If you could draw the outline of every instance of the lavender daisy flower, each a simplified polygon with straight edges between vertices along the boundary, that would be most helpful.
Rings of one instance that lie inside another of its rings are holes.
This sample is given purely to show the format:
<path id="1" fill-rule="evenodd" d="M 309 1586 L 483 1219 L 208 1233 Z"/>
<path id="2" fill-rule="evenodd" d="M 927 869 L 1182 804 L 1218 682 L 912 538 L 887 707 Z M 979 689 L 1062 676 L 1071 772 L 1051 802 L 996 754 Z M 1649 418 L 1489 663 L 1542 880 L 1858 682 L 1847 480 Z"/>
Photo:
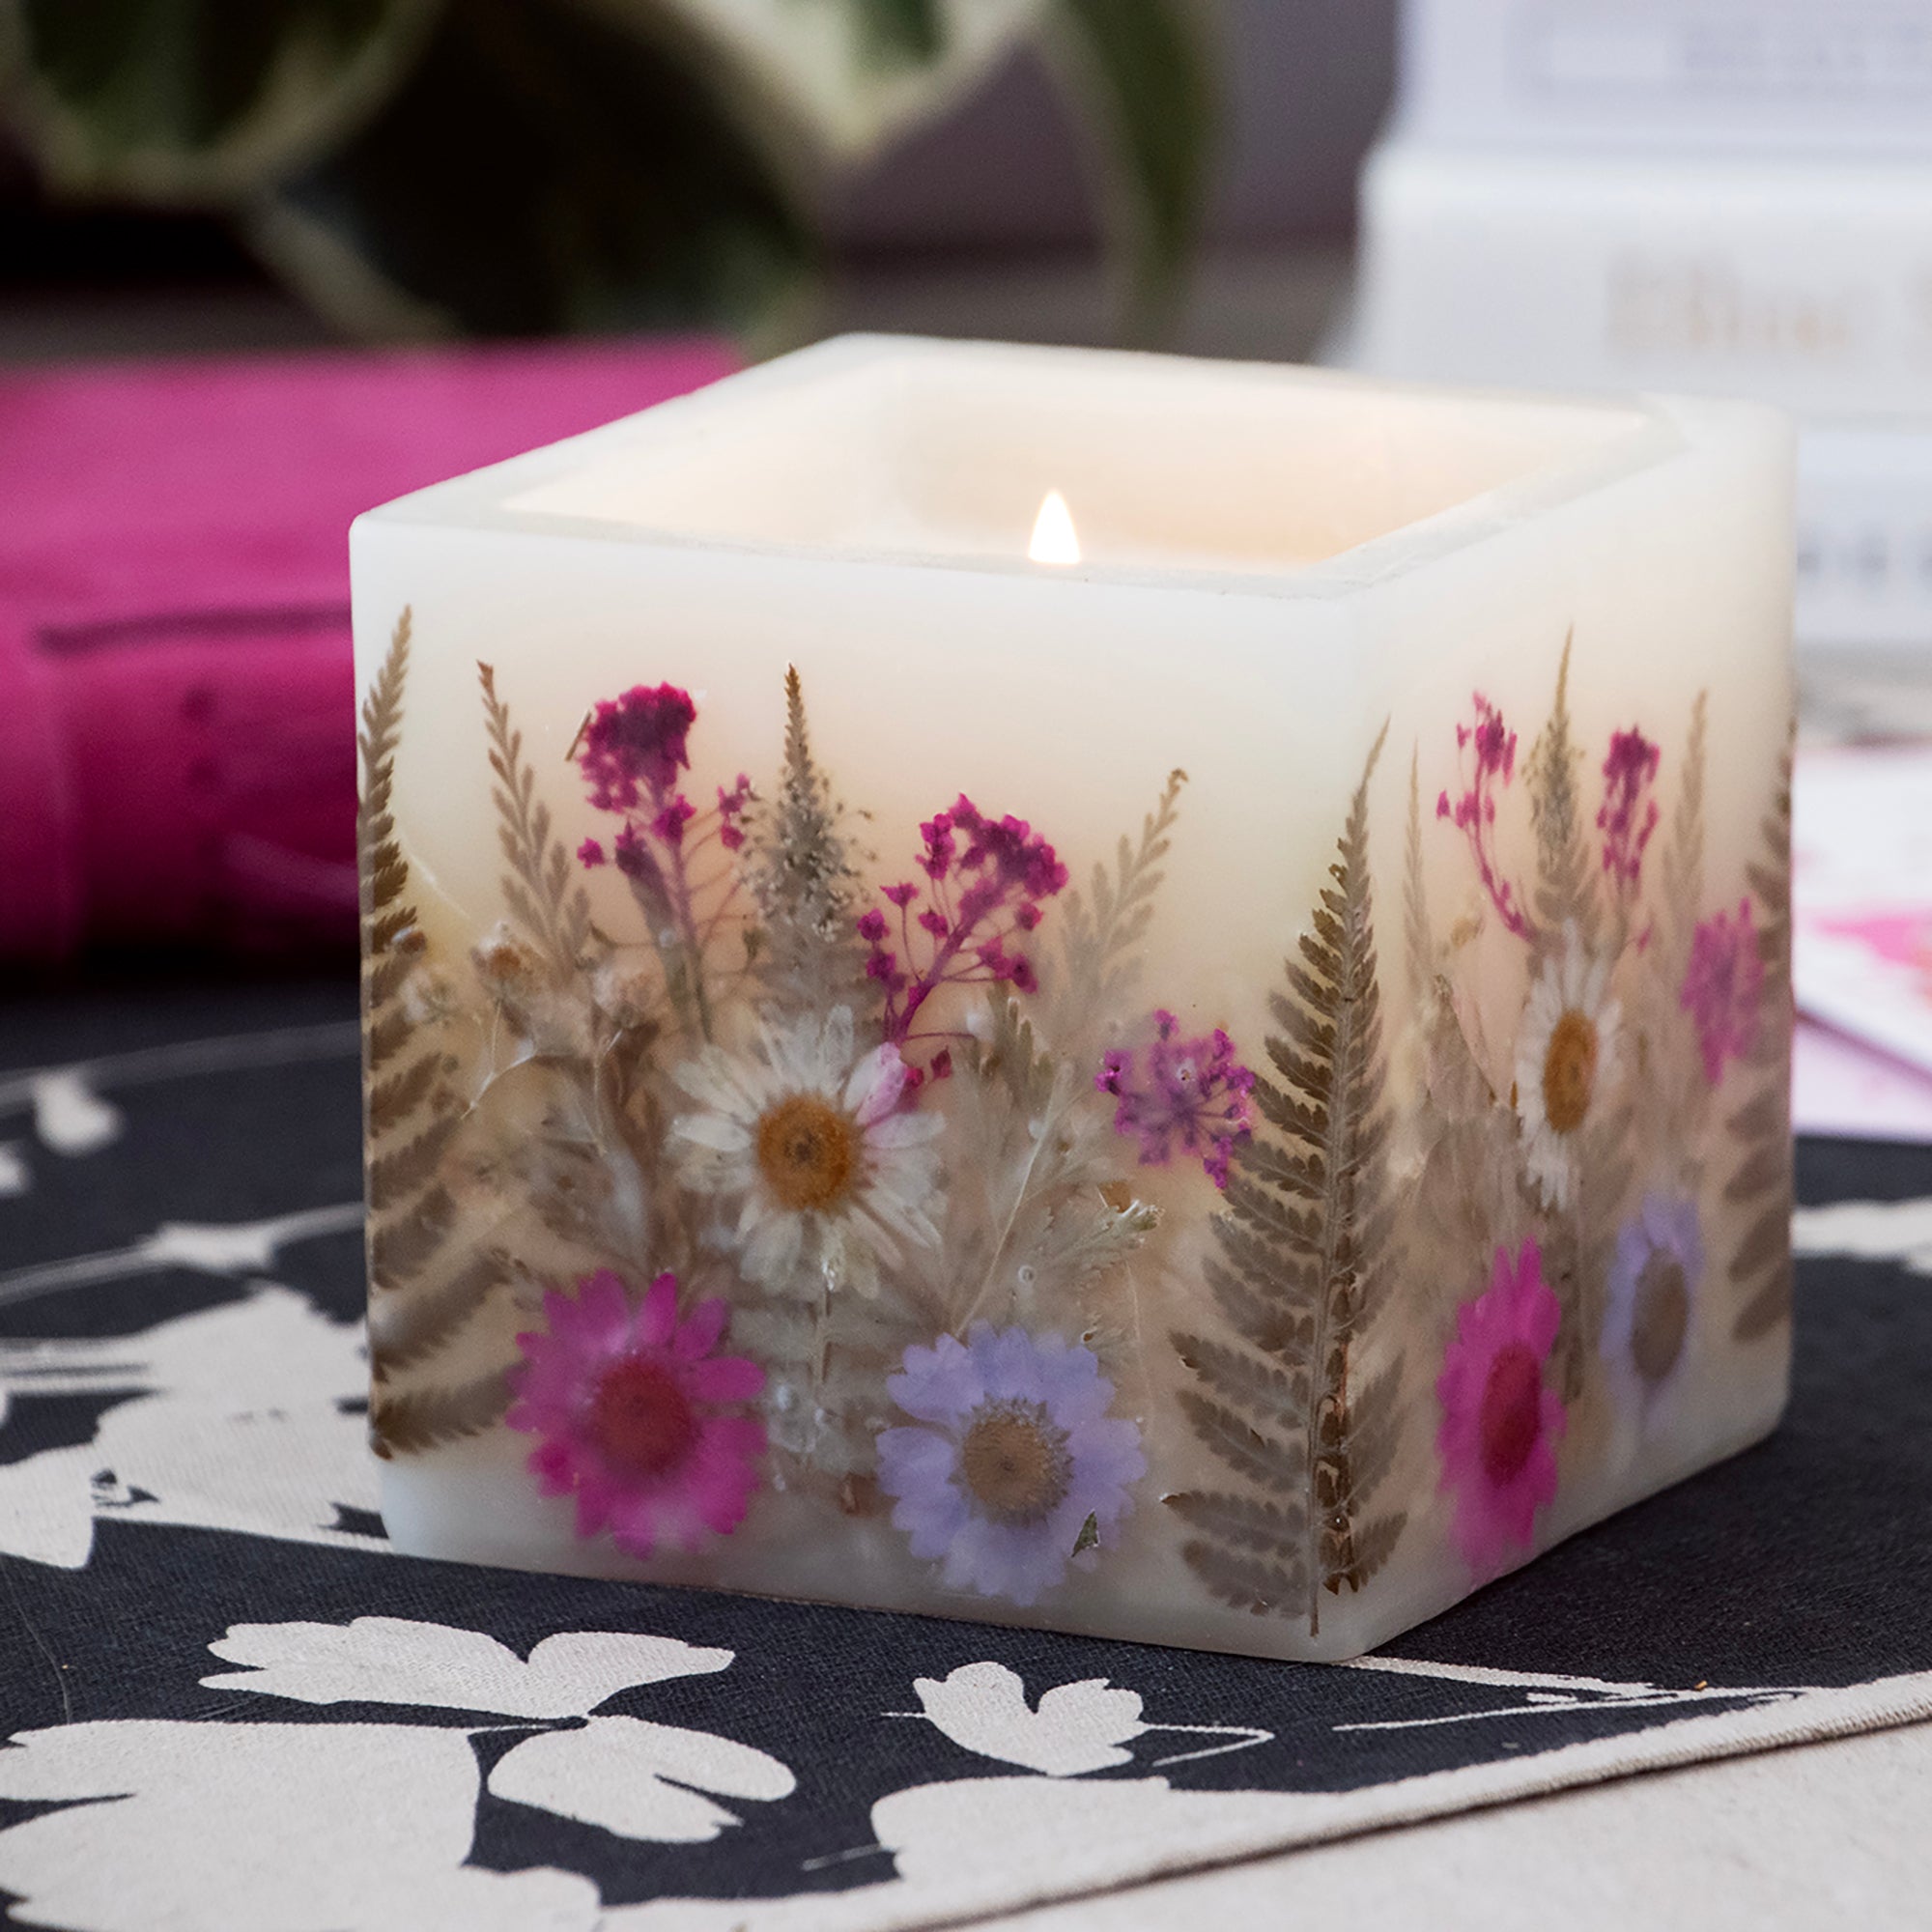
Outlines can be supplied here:
<path id="1" fill-rule="evenodd" d="M 944 1335 L 930 1348 L 911 1346 L 888 1386 L 892 1398 L 922 1426 L 888 1429 L 877 1439 L 880 1484 L 896 1501 L 892 1518 L 918 1558 L 943 1561 L 945 1583 L 1028 1606 L 1064 1578 L 1068 1563 L 1091 1568 L 1096 1548 L 1108 1545 L 1130 1505 L 1129 1487 L 1147 1471 L 1137 1425 L 1106 1414 L 1115 1394 L 1093 1351 L 1053 1335 L 1034 1337 L 1018 1325 L 1000 1330 L 980 1322 L 965 1342 Z"/>
<path id="2" fill-rule="evenodd" d="M 1620 1231 L 1608 1274 L 1606 1303 L 1601 1346 L 1614 1381 L 1627 1404 L 1646 1426 L 1657 1422 L 1682 1372 L 1692 1336 L 1706 1256 L 1695 1201 L 1651 1192 L 1636 1214 Z"/>

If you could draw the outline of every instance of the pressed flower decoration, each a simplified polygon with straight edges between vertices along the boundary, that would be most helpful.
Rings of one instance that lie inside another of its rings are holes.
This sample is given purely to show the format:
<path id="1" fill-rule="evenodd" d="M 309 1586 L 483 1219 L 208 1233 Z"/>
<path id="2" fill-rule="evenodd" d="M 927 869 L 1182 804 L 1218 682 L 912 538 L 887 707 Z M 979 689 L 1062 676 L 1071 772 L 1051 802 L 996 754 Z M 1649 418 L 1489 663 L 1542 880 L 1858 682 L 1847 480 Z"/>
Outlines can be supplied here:
<path id="1" fill-rule="evenodd" d="M 1690 1199 L 1652 1193 L 1619 1232 L 1608 1276 L 1608 1291 L 1602 1348 L 1614 1378 L 1641 1421 L 1648 1422 L 1682 1374 L 1690 1345 L 1706 1263 L 1697 1204 Z"/>
<path id="2" fill-rule="evenodd" d="M 675 1085 L 703 1111 L 679 1114 L 669 1127 L 673 1152 L 691 1188 L 741 1202 L 729 1243 L 749 1280 L 781 1283 L 803 1267 L 821 1273 L 829 1286 L 877 1294 L 880 1263 L 897 1264 L 906 1245 L 932 1246 L 940 1237 L 925 1209 L 935 1188 L 936 1158 L 931 1145 L 944 1128 L 940 1119 L 904 1110 L 909 1070 L 895 1044 L 858 1051 L 852 1009 L 840 1006 L 820 1021 L 764 1025 L 751 1051 L 736 1057 L 714 1045 L 674 1070 Z"/>
<path id="3" fill-rule="evenodd" d="M 543 1295 L 544 1328 L 518 1335 L 525 1364 L 513 1374 L 515 1399 L 505 1418 L 511 1428 L 539 1437 L 528 1463 L 545 1494 L 574 1498 L 577 1534 L 586 1538 L 607 1534 L 621 1550 L 642 1558 L 661 1548 L 696 1548 L 708 1535 L 727 1535 L 738 1526 L 758 1485 L 766 1434 L 759 1420 L 741 1411 L 764 1388 L 764 1372 L 751 1359 L 717 1352 L 730 1315 L 723 1300 L 704 1300 L 680 1321 L 676 1277 L 662 1273 L 636 1305 L 620 1277 L 602 1270 L 580 1283 L 574 1295 L 554 1288 Z"/>
<path id="4" fill-rule="evenodd" d="M 1454 1501 L 1451 1540 L 1475 1577 L 1486 1580 L 1533 1548 L 1537 1515 L 1555 1498 L 1558 1484 L 1557 1448 L 1566 1425 L 1566 1408 L 1545 1374 L 1562 1316 L 1557 1297 L 1542 1277 L 1542 1256 L 1535 1241 L 1525 1241 L 1516 1257 L 1497 1249 L 1489 1289 L 1462 1306 L 1435 1388 L 1441 1415 L 1437 1438 L 1442 1489 Z"/>
<path id="5" fill-rule="evenodd" d="M 1109 1414 L 1115 1392 L 1092 1350 L 1050 1335 L 1036 1338 L 1017 1326 L 999 1330 L 978 1323 L 963 1344 L 952 1335 L 909 1350 L 888 1391 L 914 1425 L 887 1429 L 879 1438 L 879 1479 L 915 1557 L 942 1563 L 947 1584 L 1029 1606 L 1061 1580 L 1070 1564 L 1091 1568 L 1100 1550 L 1112 1546 L 1146 1464 L 1135 1424 Z"/>
<path id="6" fill-rule="evenodd" d="M 1113 859 L 1077 877 L 1048 827 L 966 795 L 895 828 L 847 811 L 813 753 L 798 673 L 785 678 L 783 760 L 768 784 L 709 756 L 698 700 L 674 682 L 641 682 L 588 707 L 571 749 L 576 821 L 564 825 L 487 666 L 480 676 L 504 917 L 432 962 L 388 804 L 410 640 L 404 624 L 365 709 L 363 846 L 370 1044 L 372 1436 L 382 1456 L 425 1455 L 508 1426 L 559 1533 L 646 1559 L 764 1533 L 837 1555 L 841 1525 L 862 1522 L 864 1557 L 968 1599 L 1030 1607 L 1088 1589 L 1133 1531 L 1214 1604 L 1321 1631 L 1329 1604 L 1371 1587 L 1400 1544 L 1439 1541 L 1443 1569 L 1481 1581 L 1533 1551 L 1566 1482 L 1594 1470 L 1617 1429 L 1652 1433 L 1720 1337 L 1749 1348 L 1788 1313 L 1780 1242 L 1790 1195 L 1776 1013 L 1788 1001 L 1787 795 L 1765 817 L 1761 853 L 1714 911 L 1704 897 L 1705 698 L 1680 735 L 1639 717 L 1587 743 L 1570 716 L 1566 648 L 1546 722 L 1525 732 L 1490 691 L 1413 748 L 1395 939 L 1405 1001 L 1384 981 L 1387 853 L 1370 851 L 1378 737 L 1248 1037 L 1135 983 L 1188 783 L 1178 770 Z M 1438 943 L 1428 888 L 1443 873 L 1463 904 Z M 488 1332 L 517 1358 L 488 1365 Z"/>
<path id="7" fill-rule="evenodd" d="M 1616 1078 L 1621 1009 L 1607 994 L 1610 961 L 1588 954 L 1573 928 L 1566 930 L 1561 948 L 1546 956 L 1533 980 L 1519 1034 L 1515 1072 L 1516 1104 L 1520 1122 L 1525 1168 L 1539 1193 L 1551 1208 L 1567 1208 L 1573 1193 L 1582 1134 L 1603 1113 L 1603 1097 Z"/>
<path id="8" fill-rule="evenodd" d="M 1153 1014 L 1154 1038 L 1143 1051 L 1117 1049 L 1108 1052 L 1095 1081 L 1099 1091 L 1116 1099 L 1115 1131 L 1138 1140 L 1141 1164 L 1166 1166 L 1179 1151 L 1198 1159 L 1217 1187 L 1225 1189 L 1234 1150 L 1252 1132 L 1248 1096 L 1256 1076 L 1238 1063 L 1231 1037 L 1221 1029 L 1198 1037 L 1182 1038 L 1177 1015 L 1161 1009 Z"/>
<path id="9" fill-rule="evenodd" d="M 1748 897 L 1741 901 L 1735 916 L 1721 912 L 1698 924 L 1679 1001 L 1695 1025 L 1706 1079 L 1714 1087 L 1719 1084 L 1728 1062 L 1745 1058 L 1756 1043 L 1765 975 Z"/>

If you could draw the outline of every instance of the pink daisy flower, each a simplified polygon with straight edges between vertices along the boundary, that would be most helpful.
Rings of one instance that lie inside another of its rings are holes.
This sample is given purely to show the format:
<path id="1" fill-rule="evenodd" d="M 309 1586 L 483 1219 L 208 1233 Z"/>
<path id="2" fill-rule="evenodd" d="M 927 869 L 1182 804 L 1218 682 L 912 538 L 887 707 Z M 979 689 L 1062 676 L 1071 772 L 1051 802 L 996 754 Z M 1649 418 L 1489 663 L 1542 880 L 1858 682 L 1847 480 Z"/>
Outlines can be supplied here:
<path id="1" fill-rule="evenodd" d="M 708 1533 L 728 1534 L 741 1521 L 760 1479 L 757 1466 L 767 1445 L 763 1423 L 728 1408 L 754 1399 L 764 1387 L 764 1371 L 749 1358 L 715 1354 L 730 1313 L 723 1299 L 701 1301 L 680 1323 L 675 1275 L 661 1273 L 637 1306 L 617 1274 L 605 1269 L 580 1281 L 575 1296 L 554 1288 L 544 1294 L 545 1329 L 517 1336 L 526 1359 L 513 1373 L 516 1400 L 507 1416 L 509 1427 L 540 1437 L 527 1462 L 545 1495 L 575 1495 L 577 1534 L 587 1539 L 608 1531 L 617 1548 L 642 1558 L 664 1544 L 695 1549 Z"/>
<path id="2" fill-rule="evenodd" d="M 1513 1264 L 1507 1249 L 1497 1248 L 1489 1291 L 1463 1304 L 1435 1390 L 1443 1412 L 1436 1444 L 1442 1464 L 1441 1489 L 1458 1498 L 1451 1539 L 1479 1580 L 1500 1574 L 1513 1554 L 1532 1548 L 1536 1514 L 1554 1498 L 1558 1482 L 1555 1449 L 1567 1420 L 1562 1401 L 1544 1381 L 1544 1369 L 1561 1323 L 1557 1296 L 1542 1278 L 1539 1245 L 1526 1239 Z"/>

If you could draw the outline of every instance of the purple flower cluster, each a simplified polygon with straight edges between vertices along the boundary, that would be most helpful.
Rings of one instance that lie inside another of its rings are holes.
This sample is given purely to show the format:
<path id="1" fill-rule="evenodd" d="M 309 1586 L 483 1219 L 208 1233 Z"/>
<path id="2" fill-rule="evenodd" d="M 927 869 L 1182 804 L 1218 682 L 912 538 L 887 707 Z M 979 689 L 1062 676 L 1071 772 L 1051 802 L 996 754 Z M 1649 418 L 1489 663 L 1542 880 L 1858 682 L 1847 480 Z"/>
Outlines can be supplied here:
<path id="1" fill-rule="evenodd" d="M 687 738 L 696 718 L 696 707 L 688 693 L 666 682 L 655 688 L 639 685 L 612 700 L 599 702 L 583 731 L 580 757 L 594 808 L 631 813 L 648 797 L 653 810 L 663 810 L 674 791 L 679 771 L 689 768 Z"/>
<path id="2" fill-rule="evenodd" d="M 1222 1029 L 1195 1038 L 1180 1039 L 1178 1016 L 1164 1009 L 1154 1012 L 1155 1037 L 1143 1056 L 1130 1049 L 1107 1052 L 1095 1083 L 1097 1090 L 1116 1098 L 1116 1132 L 1139 1138 L 1141 1165 L 1168 1165 L 1178 1149 L 1198 1158 L 1216 1188 L 1226 1188 L 1233 1151 L 1253 1131 L 1249 1100 L 1256 1075 L 1237 1061 L 1233 1041 Z"/>
<path id="3" fill-rule="evenodd" d="M 1031 960 L 1011 943 L 1038 926 L 1043 901 L 1063 890 L 1069 875 L 1051 846 L 1015 816 L 991 819 L 962 794 L 952 808 L 921 825 L 923 846 L 917 863 L 927 883 L 907 881 L 885 888 L 883 895 L 896 913 L 895 921 L 876 906 L 860 918 L 857 929 L 869 948 L 866 973 L 885 990 L 885 1038 L 895 1045 L 907 1039 L 918 1011 L 942 985 L 1007 983 L 1029 993 L 1038 984 Z"/>
<path id="4" fill-rule="evenodd" d="M 753 798 L 750 778 L 740 773 L 732 787 L 718 786 L 716 808 L 700 813 L 679 786 L 679 773 L 689 769 L 688 739 L 697 713 L 689 693 L 667 683 L 654 687 L 639 685 L 611 700 L 598 702 L 582 732 L 578 753 L 594 808 L 621 814 L 623 821 L 609 850 L 599 838 L 586 838 L 576 850 L 585 868 L 613 863 L 626 879 L 661 946 L 668 940 L 684 956 L 683 966 L 702 1015 L 705 1003 L 702 969 L 706 946 L 724 917 L 730 895 L 705 918 L 697 910 L 699 900 L 718 885 L 718 879 L 694 879 L 690 862 L 714 839 L 727 852 L 736 852 L 746 840 L 742 822 Z"/>
<path id="5" fill-rule="evenodd" d="M 1721 912 L 1698 924 L 1680 997 L 1680 1009 L 1693 1017 L 1708 1083 L 1718 1085 L 1727 1060 L 1745 1057 L 1757 1042 L 1765 970 L 1748 897 L 1741 900 L 1736 917 Z"/>
<path id="6" fill-rule="evenodd" d="M 1616 891 L 1634 891 L 1638 882 L 1644 850 L 1659 821 L 1660 808 L 1651 793 L 1661 763 L 1661 750 L 1634 728 L 1613 732 L 1603 767 L 1605 793 L 1595 823 L 1603 836 L 1602 867 Z"/>
<path id="7" fill-rule="evenodd" d="M 1463 792 L 1453 802 L 1446 788 L 1437 799 L 1436 818 L 1451 821 L 1468 838 L 1482 883 L 1506 929 L 1521 939 L 1532 940 L 1536 935 L 1512 884 L 1501 877 L 1494 856 L 1495 793 L 1513 779 L 1518 734 L 1508 729 L 1499 709 L 1478 692 L 1472 695 L 1475 724 L 1457 725 L 1459 753 L 1473 753 L 1473 768 L 1465 768 Z"/>

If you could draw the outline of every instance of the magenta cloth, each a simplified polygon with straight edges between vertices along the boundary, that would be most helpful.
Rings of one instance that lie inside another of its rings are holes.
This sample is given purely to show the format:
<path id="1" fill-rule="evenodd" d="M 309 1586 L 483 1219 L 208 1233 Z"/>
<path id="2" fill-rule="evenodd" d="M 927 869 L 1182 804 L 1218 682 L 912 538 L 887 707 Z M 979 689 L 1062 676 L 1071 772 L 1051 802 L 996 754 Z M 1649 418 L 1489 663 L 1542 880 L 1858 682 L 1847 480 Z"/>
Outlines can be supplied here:
<path id="1" fill-rule="evenodd" d="M 95 944 L 195 942 L 250 949 L 350 934 L 355 924 L 354 792 L 347 527 L 355 513 L 400 494 L 633 412 L 713 380 L 732 365 L 724 346 L 691 343 L 359 354 L 108 367 L 0 376 L 0 960 L 54 960 Z"/>

